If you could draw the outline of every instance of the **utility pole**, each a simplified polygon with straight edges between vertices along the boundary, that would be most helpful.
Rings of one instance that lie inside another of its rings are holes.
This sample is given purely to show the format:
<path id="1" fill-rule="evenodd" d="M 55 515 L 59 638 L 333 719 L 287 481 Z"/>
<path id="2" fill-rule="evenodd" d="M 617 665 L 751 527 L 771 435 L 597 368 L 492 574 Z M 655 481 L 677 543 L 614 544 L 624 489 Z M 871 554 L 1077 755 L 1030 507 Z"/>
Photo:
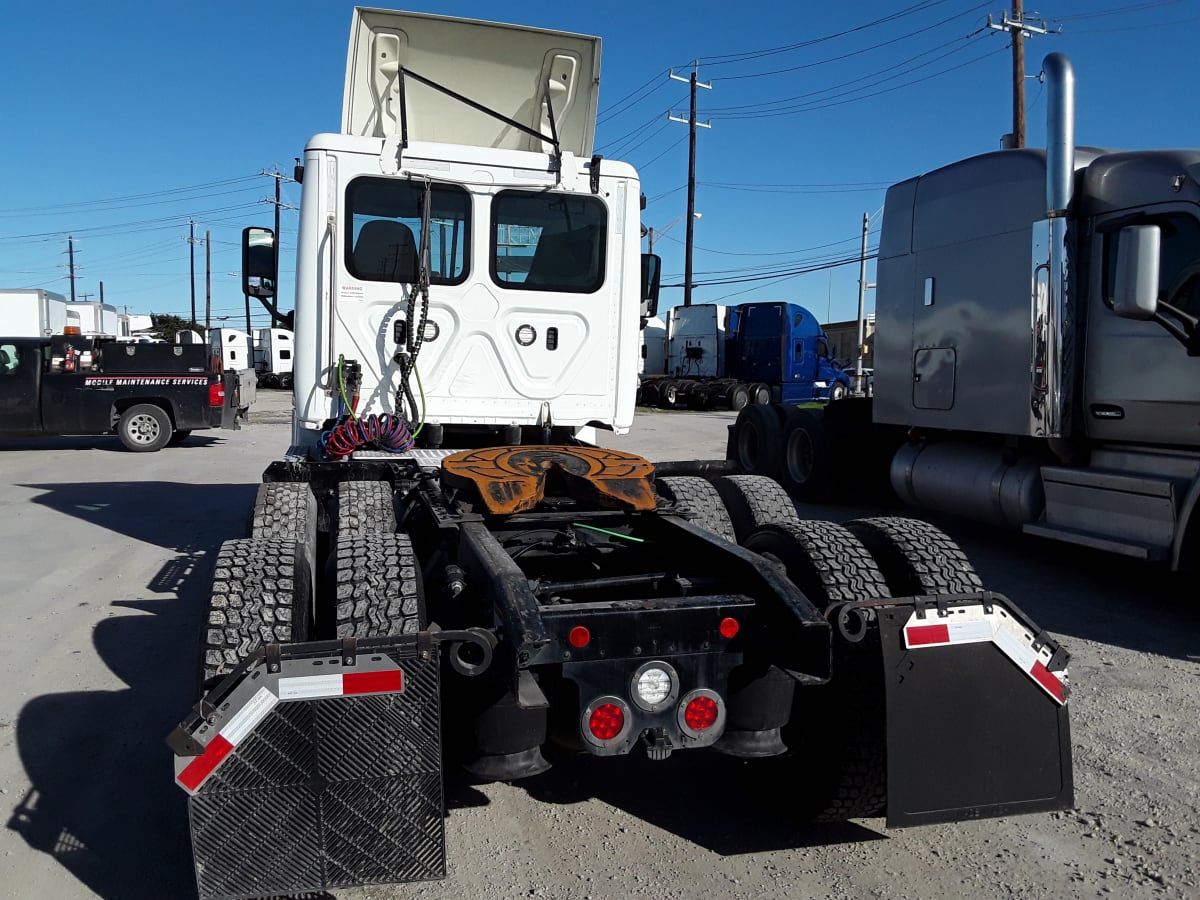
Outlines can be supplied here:
<path id="1" fill-rule="evenodd" d="M 76 272 L 74 260 L 73 237 L 69 236 L 68 240 L 69 272 L 71 292 L 71 302 L 76 302 L 76 293 L 75 286 Z"/>
<path id="2" fill-rule="evenodd" d="M 206 313 L 205 336 L 207 337 L 210 330 L 211 314 L 211 250 L 210 231 L 206 230 L 204 239 L 206 251 L 206 274 L 205 305 Z"/>
<path id="3" fill-rule="evenodd" d="M 689 168 L 687 214 L 687 225 L 685 253 L 684 306 L 690 306 L 692 292 L 693 237 L 695 214 L 695 190 L 696 126 L 711 128 L 711 121 L 696 123 L 696 94 L 697 86 L 712 90 L 711 83 L 701 84 L 697 82 L 698 60 L 695 60 L 690 78 L 685 79 L 669 71 L 669 79 L 686 82 L 690 85 L 690 110 L 688 119 L 678 118 L 669 113 L 669 121 L 682 122 L 689 125 Z"/>
<path id="4" fill-rule="evenodd" d="M 195 277 L 195 268 L 194 249 L 196 244 L 201 242 L 195 238 L 194 228 L 195 224 L 190 218 L 188 222 L 189 228 L 189 237 L 185 239 L 190 244 L 190 274 L 191 296 L 191 324 L 196 325 L 196 300 Z"/>
<path id="5" fill-rule="evenodd" d="M 1004 13 L 999 24 L 993 22 L 991 14 L 988 18 L 987 26 L 993 30 L 1009 32 L 1012 38 L 1013 129 L 1011 135 L 1006 136 L 1004 146 L 1010 148 L 1025 148 L 1025 87 L 1024 37 L 1028 36 L 1048 34 L 1047 24 L 1043 19 L 1038 26 L 1024 20 L 1023 0 L 1013 0 L 1012 14 Z"/>

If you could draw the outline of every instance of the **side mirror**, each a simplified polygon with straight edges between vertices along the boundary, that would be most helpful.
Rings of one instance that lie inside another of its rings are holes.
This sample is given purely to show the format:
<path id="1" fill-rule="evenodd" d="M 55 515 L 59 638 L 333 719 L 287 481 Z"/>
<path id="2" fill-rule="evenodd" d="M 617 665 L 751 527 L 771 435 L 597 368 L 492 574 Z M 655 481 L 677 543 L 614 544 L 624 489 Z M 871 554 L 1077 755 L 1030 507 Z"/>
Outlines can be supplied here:
<path id="1" fill-rule="evenodd" d="M 248 227 L 243 230 L 242 241 L 242 285 L 244 295 L 260 298 L 271 298 L 275 297 L 277 279 L 275 245 L 275 234 L 271 229 L 256 227 Z"/>
<path id="2" fill-rule="evenodd" d="M 661 259 L 655 254 L 641 254 L 641 315 L 643 319 L 657 315 L 661 275 Z"/>
<path id="3" fill-rule="evenodd" d="M 1156 225 L 1136 225 L 1123 228 L 1119 232 L 1115 273 L 1112 295 L 1115 313 L 1120 317 L 1138 320 L 1148 320 L 1153 318 L 1158 310 L 1157 298 L 1160 272 L 1161 229 Z"/>

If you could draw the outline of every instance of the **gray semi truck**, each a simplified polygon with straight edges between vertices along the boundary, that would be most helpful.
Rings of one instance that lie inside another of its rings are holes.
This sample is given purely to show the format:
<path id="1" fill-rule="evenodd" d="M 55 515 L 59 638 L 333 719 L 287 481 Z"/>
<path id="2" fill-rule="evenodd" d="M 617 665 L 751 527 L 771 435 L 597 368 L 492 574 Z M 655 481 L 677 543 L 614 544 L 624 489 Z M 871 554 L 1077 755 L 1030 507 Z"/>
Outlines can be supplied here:
<path id="1" fill-rule="evenodd" d="M 640 181 L 632 166 L 592 155 L 600 41 L 587 35 L 361 8 L 353 14 L 342 133 L 315 135 L 305 149 L 297 256 L 293 442 L 266 471 L 245 534 L 229 535 L 216 556 L 200 657 L 201 697 L 171 738 L 177 784 L 186 792 L 198 889 L 202 898 L 267 896 L 446 876 L 443 782 L 448 765 L 493 782 L 535 777 L 565 755 L 587 755 L 599 780 L 613 757 L 642 753 L 671 777 L 676 754 L 721 753 L 735 766 L 767 766 L 766 790 L 787 793 L 796 812 L 833 819 L 880 815 L 900 826 L 1066 808 L 1073 804 L 1066 651 L 1005 597 L 986 591 L 959 548 L 928 524 L 899 518 L 803 523 L 775 480 L 729 473 L 724 460 L 660 464 L 596 445 L 595 430 L 627 431 L 633 423 L 641 316 L 655 303 L 655 261 L 639 254 Z M 270 255 L 242 273 L 259 284 L 277 282 Z"/>
<path id="2" fill-rule="evenodd" d="M 1182 569 L 1196 568 L 1200 551 L 1200 150 L 1112 151 L 1074 146 L 1074 78 L 1068 59 L 1054 53 L 1044 61 L 1049 80 L 1048 149 L 1004 150 L 964 160 L 890 187 L 885 204 L 877 274 L 874 399 L 835 403 L 822 414 L 792 409 L 746 411 L 731 433 L 729 452 L 747 471 L 779 476 L 799 499 L 822 501 L 853 487 L 890 488 L 906 503 Z"/>

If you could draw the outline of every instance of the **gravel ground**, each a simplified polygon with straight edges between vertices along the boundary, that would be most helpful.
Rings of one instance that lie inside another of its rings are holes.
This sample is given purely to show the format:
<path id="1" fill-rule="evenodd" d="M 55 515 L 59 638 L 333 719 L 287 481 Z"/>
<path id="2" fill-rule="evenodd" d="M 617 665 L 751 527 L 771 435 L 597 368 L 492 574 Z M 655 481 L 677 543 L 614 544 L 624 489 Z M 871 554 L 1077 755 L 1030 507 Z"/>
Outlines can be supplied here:
<path id="1" fill-rule="evenodd" d="M 566 759 L 543 776 L 510 785 L 474 785 L 452 776 L 447 786 L 449 879 L 439 883 L 338 892 L 342 898 L 675 898 L 1200 897 L 1200 645 L 1197 585 L 1116 559 L 948 521 L 937 521 L 963 545 L 989 588 L 1007 594 L 1070 649 L 1076 810 L 894 831 L 875 818 L 828 827 L 797 823 L 779 797 L 785 785 L 764 785 L 718 754 L 676 754 L 670 761 Z M 163 736 L 185 711 L 211 559 L 222 539 L 243 534 L 259 474 L 288 442 L 286 395 L 264 391 L 243 431 L 198 433 L 184 446 L 149 455 L 126 454 L 115 437 L 9 441 L 0 457 L 0 586 L 10 627 L 0 667 L 0 799 L 11 811 L 0 844 L 0 894 L 16 897 L 172 898 L 193 896 L 184 797 L 172 784 Z M 609 436 L 605 443 L 660 459 L 722 458 L 729 414 L 645 413 L 630 436 Z M 805 517 L 845 519 L 882 510 L 804 508 Z"/>

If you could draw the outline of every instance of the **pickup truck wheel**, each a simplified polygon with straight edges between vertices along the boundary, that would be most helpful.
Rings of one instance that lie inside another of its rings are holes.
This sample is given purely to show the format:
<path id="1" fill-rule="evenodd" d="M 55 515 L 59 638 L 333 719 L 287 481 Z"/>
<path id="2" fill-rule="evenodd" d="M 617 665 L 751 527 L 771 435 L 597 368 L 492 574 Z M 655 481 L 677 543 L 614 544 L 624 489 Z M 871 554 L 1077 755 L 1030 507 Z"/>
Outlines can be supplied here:
<path id="1" fill-rule="evenodd" d="M 171 437 L 173 429 L 170 417 L 161 407 L 153 404 L 136 404 L 123 412 L 118 423 L 118 433 L 122 442 L 127 449 L 134 452 L 155 452 L 166 446 Z"/>
<path id="2" fill-rule="evenodd" d="M 767 476 L 773 478 L 779 475 L 782 459 L 783 432 L 780 413 L 773 405 L 765 406 L 750 403 L 740 411 L 734 426 L 732 443 L 733 457 L 743 472 L 749 475 Z"/>
<path id="3" fill-rule="evenodd" d="M 721 496 L 711 482 L 701 477 L 689 476 L 667 476 L 655 479 L 655 488 L 659 495 L 683 509 L 695 514 L 694 523 L 733 543 L 737 543 L 734 528 Z"/>
<path id="4" fill-rule="evenodd" d="M 983 590 L 983 584 L 960 547 L 946 534 L 934 526 L 921 520 L 897 517 L 881 517 L 855 520 L 846 523 L 846 528 L 858 537 L 878 563 L 894 596 L 973 593 Z"/>
<path id="5" fill-rule="evenodd" d="M 344 535 L 337 540 L 333 571 L 336 637 L 367 637 L 417 633 L 423 625 L 425 612 L 422 587 L 415 555 L 409 537 L 401 533 Z"/>
<path id="6" fill-rule="evenodd" d="M 177 446 L 180 444 L 191 435 L 192 431 L 191 429 L 184 429 L 182 430 L 175 430 L 168 441 L 168 446 Z"/>
<path id="7" fill-rule="evenodd" d="M 734 476 L 723 476 L 715 480 L 714 484 L 730 516 L 739 543 L 743 543 L 754 530 L 764 525 L 775 524 L 795 524 L 799 522 L 794 503 L 780 485 L 770 478 L 756 475 L 738 475 Z M 748 407 L 752 409 L 767 409 L 763 407 Z"/>
<path id="8" fill-rule="evenodd" d="M 794 407 L 788 413 L 783 424 L 784 446 L 780 480 L 789 493 L 803 502 L 818 503 L 829 501 L 834 491 L 834 474 L 835 464 L 832 440 L 821 420 L 809 410 Z"/>
<path id="9" fill-rule="evenodd" d="M 216 558 L 207 622 L 205 627 L 202 675 L 204 688 L 210 688 L 266 643 L 300 642 L 307 639 L 311 588 L 310 569 L 300 544 L 291 540 L 236 539 L 223 543 Z"/>
<path id="10" fill-rule="evenodd" d="M 396 531 L 397 526 L 391 485 L 385 481 L 345 481 L 338 484 L 336 520 L 338 535 L 382 533 L 391 533 Z"/>

